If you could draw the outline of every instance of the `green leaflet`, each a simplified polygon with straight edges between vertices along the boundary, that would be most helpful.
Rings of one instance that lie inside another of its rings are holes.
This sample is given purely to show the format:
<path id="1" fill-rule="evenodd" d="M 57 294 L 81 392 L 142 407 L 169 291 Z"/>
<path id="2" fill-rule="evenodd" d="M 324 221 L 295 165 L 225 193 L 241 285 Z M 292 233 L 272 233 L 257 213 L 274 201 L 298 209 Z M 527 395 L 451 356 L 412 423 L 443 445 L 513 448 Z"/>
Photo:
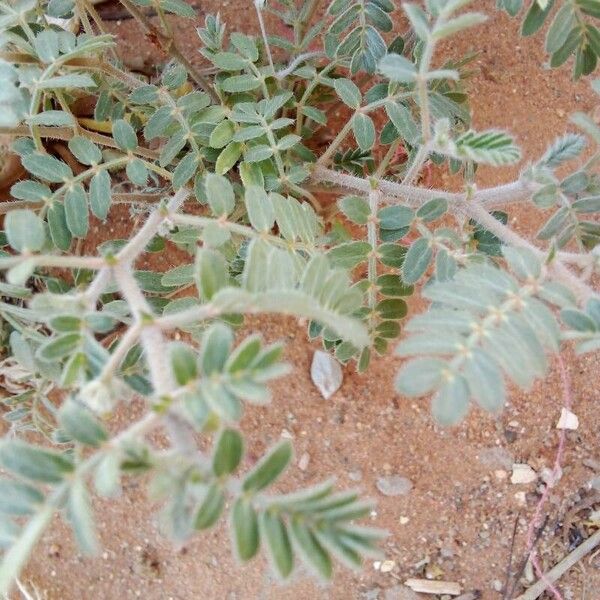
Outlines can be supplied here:
<path id="1" fill-rule="evenodd" d="M 361 113 L 356 113 L 352 119 L 352 127 L 355 138 L 360 148 L 364 151 L 371 150 L 375 142 L 375 127 L 372 120 L 368 115 Z"/>
<path id="2" fill-rule="evenodd" d="M 336 92 L 342 101 L 351 108 L 357 109 L 361 106 L 362 95 L 355 83 L 348 79 L 335 79 L 334 84 Z"/>
<path id="3" fill-rule="evenodd" d="M 439 386 L 446 363 L 442 360 L 427 358 L 421 358 L 412 360 L 405 364 L 397 376 L 396 381 L 396 388 L 399 393 L 411 397 L 424 395 L 434 390 Z"/>
<path id="4" fill-rule="evenodd" d="M 259 547 L 260 539 L 258 524 L 258 516 L 250 501 L 240 497 L 235 503 L 232 510 L 232 527 L 234 535 L 236 552 L 241 561 L 246 561 L 254 557 L 257 552 Z"/>
<path id="5" fill-rule="evenodd" d="M 59 483 L 69 473 L 73 470 L 74 466 L 71 460 L 64 455 L 37 447 L 18 440 L 4 440 L 0 446 L 0 463 L 3 467 L 20 476 L 35 481 L 46 483 Z"/>
<path id="6" fill-rule="evenodd" d="M 301 553 L 304 561 L 316 575 L 326 580 L 331 578 L 332 572 L 332 565 L 330 557 L 313 533 L 310 528 L 299 520 L 295 519 L 291 523 L 291 534 Z"/>
<path id="7" fill-rule="evenodd" d="M 69 400 L 64 403 L 59 412 L 59 422 L 61 427 L 68 436 L 77 441 L 88 446 L 97 447 L 102 443 L 108 439 L 108 434 L 102 425 L 85 405 L 79 403 L 74 400 Z"/>
<path id="8" fill-rule="evenodd" d="M 188 346 L 180 342 L 175 342 L 169 345 L 169 356 L 174 376 L 178 385 L 183 386 L 197 378 L 198 374 L 197 354 Z"/>
<path id="9" fill-rule="evenodd" d="M 131 125 L 123 119 L 120 119 L 113 122 L 113 136 L 119 147 L 125 152 L 130 151 L 135 149 L 137 145 L 137 137 L 135 131 Z"/>
<path id="10" fill-rule="evenodd" d="M 64 202 L 66 222 L 69 230 L 74 237 L 85 237 L 88 231 L 89 225 L 88 207 L 87 194 L 81 184 L 76 184 L 73 188 L 67 191 Z"/>
<path id="11" fill-rule="evenodd" d="M 412 243 L 407 252 L 402 267 L 402 279 L 407 284 L 414 284 L 424 275 L 431 261 L 433 254 L 429 241 L 425 238 L 420 238 Z"/>
<path id="12" fill-rule="evenodd" d="M 77 477 L 71 484 L 67 504 L 67 515 L 76 537 L 79 547 L 83 553 L 91 556 L 97 552 L 98 542 L 92 515 L 91 502 L 87 488 L 81 478 Z"/>
<path id="13" fill-rule="evenodd" d="M 226 215 L 233 211 L 235 203 L 235 196 L 230 181 L 221 175 L 212 173 L 208 173 L 205 178 L 205 186 L 207 199 L 210 206 L 216 216 Z"/>
<path id="14" fill-rule="evenodd" d="M 244 491 L 255 493 L 271 485 L 281 474 L 287 467 L 292 457 L 292 445 L 287 441 L 282 441 L 269 451 L 263 458 L 245 478 L 242 485 Z"/>
<path id="15" fill-rule="evenodd" d="M 89 193 L 90 203 L 90 207 L 94 215 L 101 220 L 106 219 L 109 210 L 111 199 L 111 181 L 109 173 L 105 170 L 100 170 L 90 181 Z"/>
<path id="16" fill-rule="evenodd" d="M 30 251 L 34 252 L 40 250 L 44 244 L 45 240 L 45 231 L 42 221 L 33 211 L 25 209 L 11 210 L 6 216 L 5 223 L 6 236 L 8 241 L 12 248 L 19 252 Z"/>
<path id="17" fill-rule="evenodd" d="M 194 523 L 194 527 L 200 530 L 212 527 L 217 521 L 222 513 L 225 503 L 225 496 L 218 484 L 214 483 L 206 489 L 204 497 L 196 513 Z"/>
<path id="18" fill-rule="evenodd" d="M 214 472 L 216 476 L 230 475 L 236 470 L 241 460 L 243 453 L 243 441 L 239 432 L 231 429 L 224 429 L 218 440 L 212 462 Z"/>
<path id="19" fill-rule="evenodd" d="M 47 154 L 34 152 L 23 157 L 22 162 L 23 166 L 33 175 L 43 180 L 54 183 L 63 183 L 71 179 L 73 176 L 71 169 L 63 162 Z"/>
<path id="20" fill-rule="evenodd" d="M 446 382 L 432 399 L 432 416 L 442 425 L 454 425 L 464 418 L 468 410 L 469 402 L 469 391 L 468 386 L 465 380 L 462 376 L 454 376 L 452 379 Z"/>
<path id="21" fill-rule="evenodd" d="M 259 522 L 260 526 L 261 536 L 264 540 L 268 550 L 270 560 L 276 571 L 279 576 L 284 579 L 290 575 L 293 569 L 293 551 L 287 527 L 285 521 L 280 517 L 267 510 L 261 513 Z"/>
<path id="22" fill-rule="evenodd" d="M 222 288 L 228 285 L 229 281 L 228 271 L 226 262 L 223 256 L 217 251 L 202 248 L 198 250 L 196 258 L 196 274 L 195 278 L 197 288 L 202 299 L 208 301 Z"/>
<path id="23" fill-rule="evenodd" d="M 272 201 L 263 188 L 253 185 L 249 185 L 245 191 L 245 201 L 249 219 L 252 226 L 259 231 L 268 231 L 272 229 L 275 221 L 275 213 Z"/>
<path id="24" fill-rule="evenodd" d="M 338 205 L 343 214 L 351 221 L 359 225 L 366 225 L 370 214 L 370 209 L 368 203 L 363 198 L 356 196 L 346 196 L 338 201 Z"/>

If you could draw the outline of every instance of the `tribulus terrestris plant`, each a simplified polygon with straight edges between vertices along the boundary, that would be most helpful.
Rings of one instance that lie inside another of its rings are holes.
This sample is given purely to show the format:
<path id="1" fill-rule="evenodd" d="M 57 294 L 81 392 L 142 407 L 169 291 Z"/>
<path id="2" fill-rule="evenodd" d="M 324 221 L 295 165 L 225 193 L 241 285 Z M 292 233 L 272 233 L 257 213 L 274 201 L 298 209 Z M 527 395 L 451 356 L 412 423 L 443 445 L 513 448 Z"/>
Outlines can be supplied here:
<path id="1" fill-rule="evenodd" d="M 229 507 L 234 550 L 242 561 L 254 557 L 262 544 L 276 574 L 286 579 L 300 560 L 321 578 L 331 577 L 333 557 L 354 568 L 376 552 L 382 531 L 354 523 L 372 507 L 354 491 L 336 491 L 332 482 L 282 495 L 271 491 L 293 457 L 288 440 L 273 446 L 249 472 L 239 473 L 245 446 L 238 425 L 245 405 L 269 402 L 268 381 L 287 373 L 279 344 L 267 345 L 255 334 L 234 343 L 234 331 L 249 313 L 283 313 L 307 320 L 309 338 L 317 338 L 341 362 L 363 370 L 392 344 L 407 360 L 397 378 L 397 391 L 408 396 L 432 396 L 432 414 L 441 425 L 459 422 L 473 402 L 489 412 L 502 410 L 507 380 L 525 388 L 547 371 L 547 355 L 571 339 L 580 353 L 600 348 L 600 298 L 590 282 L 600 266 L 600 184 L 597 149 L 578 159 L 586 145 L 600 145 L 600 128 L 584 113 L 571 116 L 580 131 L 559 138 L 512 183 L 488 189 L 477 187 L 477 165 L 506 165 L 520 161 L 520 148 L 508 132 L 471 130 L 463 78 L 470 60 L 446 60 L 435 53 L 437 43 L 485 20 L 483 15 L 464 11 L 470 0 L 430 0 L 398 6 L 390 0 L 335 0 L 323 8 L 318 0 L 255 1 L 259 37 L 229 31 L 218 15 L 209 15 L 198 33 L 198 48 L 208 66 L 201 71 L 181 52 L 164 15 L 196 16 L 183 0 L 120 0 L 171 59 L 159 76 L 148 78 L 128 71 L 116 58 L 114 37 L 107 34 L 93 2 L 67 0 L 0 2 L 0 125 L 26 172 L 10 189 L 11 200 L 0 204 L 4 226 L 0 236 L 0 304 L 4 417 L 11 426 L 0 446 L 0 463 L 8 474 L 0 479 L 0 540 L 6 549 L 0 569 L 0 592 L 6 594 L 55 512 L 63 513 L 85 553 L 97 549 L 89 494 L 118 495 L 122 477 L 143 476 L 153 494 L 164 500 L 164 529 L 179 540 L 215 525 Z M 550 25 L 545 43 L 554 67 L 573 57 L 575 78 L 593 72 L 600 50 L 597 0 L 564 0 Z M 92 253 L 81 252 L 93 219 L 105 222 L 116 204 L 126 204 L 139 223 L 128 239 L 105 239 Z M 524 239 L 507 225 L 511 204 L 532 202 L 548 216 L 535 241 Z M 423 184 L 423 173 L 433 163 L 463 177 L 463 191 L 452 193 Z M 188 259 L 164 273 L 142 268 L 149 254 L 162 252 L 167 244 L 180 248 Z M 135 395 L 144 399 L 145 414 L 118 432 L 110 424 L 110 415 Z M 554 0 L 532 0 L 523 21 L 523 35 L 535 34 L 550 14 Z M 329 114 L 342 103 L 347 115 L 324 150 L 318 135 L 331 125 Z M 268 11 L 293 29 L 292 40 L 267 33 L 263 19 Z M 432 305 L 403 324 L 415 284 Z M 336 207 L 322 207 L 318 199 L 322 190 L 339 195 Z M 497 0 L 498 7 L 517 15 L 523 0 Z M 405 32 L 392 33 L 396 12 L 409 18 Z M 159 430 L 168 436 L 167 447 L 148 434 Z M 157 26 L 146 17 L 145 6 L 152 6 L 158 17 Z M 213 445 L 210 453 L 199 450 L 198 435 Z M 79 114 L 81 103 L 93 106 L 93 116 Z M 566 162 L 574 166 L 566 176 L 556 173 Z"/>

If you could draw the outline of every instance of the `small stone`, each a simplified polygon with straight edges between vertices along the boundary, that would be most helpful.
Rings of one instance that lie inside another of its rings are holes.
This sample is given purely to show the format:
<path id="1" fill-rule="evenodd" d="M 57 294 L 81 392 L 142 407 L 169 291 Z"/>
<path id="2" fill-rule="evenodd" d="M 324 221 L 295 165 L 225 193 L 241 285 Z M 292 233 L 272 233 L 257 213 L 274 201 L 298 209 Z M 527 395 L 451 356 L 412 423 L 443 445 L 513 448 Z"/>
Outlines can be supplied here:
<path id="1" fill-rule="evenodd" d="M 503 585 L 501 581 L 497 579 L 492 582 L 492 588 L 497 592 L 501 592 L 503 588 Z"/>
<path id="2" fill-rule="evenodd" d="M 501 469 L 499 470 L 494 471 L 495 478 L 501 481 L 506 479 L 508 476 L 508 475 L 507 471 Z"/>
<path id="3" fill-rule="evenodd" d="M 377 489 L 385 496 L 399 496 L 408 494 L 412 490 L 413 484 L 409 479 L 399 475 L 393 475 L 385 477 L 381 477 L 377 479 L 376 484 Z"/>
<path id="4" fill-rule="evenodd" d="M 362 471 L 359 469 L 355 469 L 357 470 L 350 471 L 348 474 L 349 479 L 355 482 L 361 481 L 362 479 Z"/>
<path id="5" fill-rule="evenodd" d="M 577 416 L 572 412 L 562 407 L 560 417 L 558 422 L 556 426 L 557 429 L 574 430 L 578 429 L 579 425 L 579 420 Z"/>
<path id="6" fill-rule="evenodd" d="M 317 349 L 314 354 L 311 366 L 311 377 L 313 382 L 319 390 L 324 399 L 328 400 L 341 386 L 343 378 L 342 370 L 338 361 L 331 354 Z"/>
<path id="7" fill-rule="evenodd" d="M 305 471 L 308 467 L 310 459 L 310 458 L 309 454 L 305 452 L 306 453 L 303 453 L 298 462 L 298 466 L 300 470 Z"/>
<path id="8" fill-rule="evenodd" d="M 396 565 L 395 561 L 391 560 L 387 560 L 383 561 L 380 567 L 380 571 L 383 573 L 387 573 L 392 571 Z"/>
<path id="9" fill-rule="evenodd" d="M 405 516 L 401 516 L 399 519 L 400 526 L 401 525 L 406 525 L 409 521 L 410 520 L 409 518 Z"/>
<path id="10" fill-rule="evenodd" d="M 416 594 L 413 590 L 403 585 L 397 585 L 392 587 L 385 590 L 384 600 L 419 600 L 420 596 Z"/>
<path id="11" fill-rule="evenodd" d="M 527 484 L 532 483 L 537 480 L 537 475 L 535 471 L 527 464 L 519 463 L 515 463 L 512 468 L 512 472 L 511 481 L 512 484 Z"/>
<path id="12" fill-rule="evenodd" d="M 514 494 L 514 496 L 517 502 L 520 506 L 524 506 L 527 504 L 526 497 L 526 493 L 523 491 L 519 491 Z"/>
<path id="13" fill-rule="evenodd" d="M 378 588 L 373 588 L 365 591 L 361 595 L 362 600 L 378 600 L 380 597 L 380 588 L 376 587 Z"/>
<path id="14" fill-rule="evenodd" d="M 501 469 L 510 470 L 514 461 L 512 455 L 505 448 L 498 446 L 488 448 L 484 448 L 478 452 L 478 458 L 481 464 L 491 469 Z"/>
<path id="15" fill-rule="evenodd" d="M 289 439 L 289 440 L 293 439 L 293 434 L 286 429 L 282 429 L 280 436 L 281 438 L 285 439 Z"/>

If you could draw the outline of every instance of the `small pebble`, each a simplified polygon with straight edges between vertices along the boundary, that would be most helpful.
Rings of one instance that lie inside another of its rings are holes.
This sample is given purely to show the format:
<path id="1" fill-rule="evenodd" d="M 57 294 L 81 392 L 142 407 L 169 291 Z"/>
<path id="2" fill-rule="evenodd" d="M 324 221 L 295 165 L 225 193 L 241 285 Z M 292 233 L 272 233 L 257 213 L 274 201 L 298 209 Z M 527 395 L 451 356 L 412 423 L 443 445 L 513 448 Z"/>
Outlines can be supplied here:
<path id="1" fill-rule="evenodd" d="M 395 561 L 391 560 L 387 560 L 383 561 L 380 567 L 380 571 L 383 573 L 391 572 L 394 568 L 396 564 Z"/>
<path id="2" fill-rule="evenodd" d="M 405 477 L 398 475 L 392 475 L 385 477 L 381 477 L 377 479 L 376 484 L 377 489 L 385 496 L 399 496 L 408 494 L 412 489 L 413 485 L 411 481 Z"/>
<path id="3" fill-rule="evenodd" d="M 415 593 L 413 590 L 406 586 L 402 585 L 397 585 L 392 587 L 385 590 L 384 600 L 420 600 L 421 596 Z"/>
<path id="4" fill-rule="evenodd" d="M 341 386 L 343 378 L 342 370 L 339 362 L 330 354 L 321 350 L 317 350 L 314 354 L 311 366 L 311 378 L 313 382 L 319 390 L 323 398 L 328 400 Z"/>
<path id="5" fill-rule="evenodd" d="M 525 506 L 527 503 L 526 498 L 526 494 L 524 491 L 520 491 L 515 493 L 514 496 L 517 501 L 518 505 Z"/>
<path id="6" fill-rule="evenodd" d="M 495 445 L 494 447 L 484 448 L 478 452 L 478 458 L 481 464 L 490 469 L 502 469 L 509 470 L 514 462 L 512 455 L 504 448 Z"/>
<path id="7" fill-rule="evenodd" d="M 527 464 L 523 463 L 514 463 L 512 469 L 511 484 L 528 484 L 533 482 L 537 480 L 537 475 L 533 468 Z"/>
<path id="8" fill-rule="evenodd" d="M 310 459 L 310 458 L 309 454 L 305 452 L 306 453 L 303 453 L 298 462 L 298 466 L 300 470 L 305 471 L 308 467 Z"/>
<path id="9" fill-rule="evenodd" d="M 572 412 L 562 407 L 560 417 L 558 422 L 556 426 L 557 429 L 574 430 L 578 429 L 579 425 L 579 420 L 577 416 Z"/>
<path id="10" fill-rule="evenodd" d="M 350 471 L 348 474 L 349 479 L 353 481 L 357 482 L 362 480 L 362 471 L 358 469 L 356 470 Z"/>

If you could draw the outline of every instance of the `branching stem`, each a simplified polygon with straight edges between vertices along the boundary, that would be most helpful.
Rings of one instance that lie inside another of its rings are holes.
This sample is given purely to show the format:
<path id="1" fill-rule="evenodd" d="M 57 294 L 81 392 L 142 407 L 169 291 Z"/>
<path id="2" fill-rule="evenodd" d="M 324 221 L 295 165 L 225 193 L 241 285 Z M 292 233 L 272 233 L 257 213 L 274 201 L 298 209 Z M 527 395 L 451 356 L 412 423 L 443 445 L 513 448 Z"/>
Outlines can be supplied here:
<path id="1" fill-rule="evenodd" d="M 197 85 L 203 90 L 210 95 L 214 102 L 219 104 L 220 100 L 211 83 L 202 75 L 198 71 L 185 55 L 181 52 L 174 39 L 153 25 L 144 14 L 135 4 L 129 0 L 120 0 L 121 3 L 136 20 L 146 35 L 154 36 L 158 41 L 162 49 L 183 66 Z"/>

